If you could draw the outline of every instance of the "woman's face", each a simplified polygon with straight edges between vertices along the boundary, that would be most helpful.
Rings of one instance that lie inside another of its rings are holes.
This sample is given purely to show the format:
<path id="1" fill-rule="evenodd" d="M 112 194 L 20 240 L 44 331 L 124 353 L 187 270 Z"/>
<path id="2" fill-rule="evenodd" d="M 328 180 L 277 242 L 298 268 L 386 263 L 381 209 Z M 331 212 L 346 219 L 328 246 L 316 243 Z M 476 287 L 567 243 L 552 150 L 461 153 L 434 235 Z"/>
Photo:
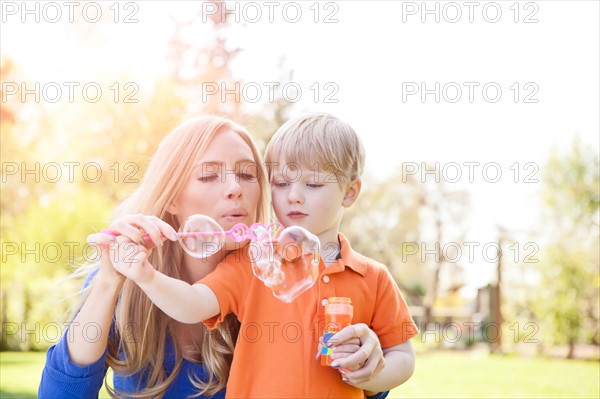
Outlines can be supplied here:
<path id="1" fill-rule="evenodd" d="M 171 213 L 176 214 L 182 224 L 192 214 L 201 214 L 209 216 L 219 223 L 224 230 L 228 230 L 237 223 L 243 223 L 249 226 L 256 221 L 257 207 L 260 195 L 260 187 L 256 174 L 261 172 L 256 163 L 250 147 L 239 134 L 231 130 L 224 130 L 215 136 L 194 168 L 191 176 L 180 195 L 171 206 Z"/>

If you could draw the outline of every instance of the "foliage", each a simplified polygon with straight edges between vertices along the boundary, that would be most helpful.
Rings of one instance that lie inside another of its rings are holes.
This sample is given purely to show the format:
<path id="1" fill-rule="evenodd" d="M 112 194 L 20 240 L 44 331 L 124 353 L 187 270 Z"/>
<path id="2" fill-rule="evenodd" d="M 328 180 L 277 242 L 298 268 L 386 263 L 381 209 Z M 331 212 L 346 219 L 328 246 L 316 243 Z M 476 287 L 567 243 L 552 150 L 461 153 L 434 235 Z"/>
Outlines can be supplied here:
<path id="1" fill-rule="evenodd" d="M 422 205 L 422 186 L 411 176 L 403 180 L 403 176 L 396 174 L 383 181 L 373 183 L 369 186 L 364 186 L 357 202 L 347 210 L 342 222 L 341 230 L 348 238 L 355 250 L 388 266 L 405 295 L 410 297 L 409 303 L 417 304 L 421 301 L 423 293 L 423 286 L 428 285 L 429 281 L 421 263 L 419 256 L 408 255 L 405 243 L 410 242 L 419 242 L 420 209 Z M 374 179 L 367 177 L 363 179 L 366 184 Z"/>
<path id="2" fill-rule="evenodd" d="M 39 349 L 47 347 L 46 338 L 55 336 L 47 328 L 52 323 L 59 323 L 67 318 L 67 312 L 72 303 L 60 299 L 78 291 L 81 281 L 69 281 L 59 285 L 77 266 L 87 260 L 94 261 L 94 250 L 85 244 L 85 237 L 107 223 L 112 204 L 100 191 L 89 189 L 79 189 L 75 195 L 65 197 L 57 194 L 54 198 L 47 194 L 29 206 L 24 213 L 15 217 L 15 228 L 6 231 L 3 236 L 3 246 L 0 290 L 2 295 L 3 323 L 3 343 L 6 347 L 14 349 Z M 5 321 L 21 329 L 17 335 L 5 330 Z M 36 332 L 28 335 L 22 334 L 25 328 Z"/>
<path id="3" fill-rule="evenodd" d="M 545 343 L 568 343 L 571 349 L 568 356 L 572 356 L 573 345 L 577 342 L 600 342 L 598 323 L 600 314 L 599 295 L 600 282 L 599 203 L 600 175 L 598 155 L 575 139 L 570 149 L 564 154 L 552 153 L 545 167 L 543 197 L 545 208 L 547 226 L 553 238 L 549 239 L 539 266 L 540 283 L 535 298 L 532 302 L 535 314 L 543 322 Z"/>
<path id="4" fill-rule="evenodd" d="M 135 189 L 160 141 L 182 119 L 200 114 L 220 114 L 246 125 L 262 145 L 287 115 L 290 103 L 278 98 L 257 111 L 247 111 L 243 101 L 221 102 L 219 96 L 212 96 L 210 101 L 203 101 L 202 88 L 204 82 L 225 83 L 230 87 L 238 83 L 229 65 L 240 50 L 230 48 L 226 33 L 230 27 L 227 21 L 214 18 L 207 24 L 200 24 L 197 16 L 188 21 L 173 20 L 175 27 L 167 62 L 172 68 L 153 82 L 139 82 L 132 73 L 118 72 L 112 75 L 94 67 L 78 68 L 77 61 L 65 62 L 65 74 L 76 80 L 84 73 L 93 73 L 94 81 L 104 88 L 110 87 L 115 80 L 122 82 L 119 91 L 108 90 L 97 102 L 83 101 L 35 102 L 29 96 L 24 103 L 19 96 L 9 96 L 0 105 L 1 131 L 2 184 L 0 233 L 2 240 L 0 282 L 1 350 L 43 349 L 52 343 L 53 335 L 43 328 L 64 322 L 72 302 L 59 300 L 79 291 L 81 281 L 70 280 L 58 286 L 74 269 L 92 255 L 85 243 L 86 236 L 107 225 L 111 209 Z M 105 43 L 106 24 L 76 24 L 67 26 L 74 48 L 78 45 L 83 53 L 93 47 L 101 51 Z M 18 62 L 2 54 L 1 81 L 27 82 L 35 77 L 24 76 Z M 194 24 L 204 30 L 202 35 L 180 34 Z M 135 84 L 125 89 L 126 81 Z"/>

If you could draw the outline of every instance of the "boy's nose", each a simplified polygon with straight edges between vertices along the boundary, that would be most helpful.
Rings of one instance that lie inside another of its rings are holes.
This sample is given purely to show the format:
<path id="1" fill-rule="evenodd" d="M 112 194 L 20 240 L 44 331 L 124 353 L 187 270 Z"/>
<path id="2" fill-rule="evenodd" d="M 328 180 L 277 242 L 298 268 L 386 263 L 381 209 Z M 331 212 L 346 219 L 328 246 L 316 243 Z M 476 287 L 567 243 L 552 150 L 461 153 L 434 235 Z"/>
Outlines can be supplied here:
<path id="1" fill-rule="evenodd" d="M 304 201 L 304 199 L 300 189 L 298 188 L 297 184 L 291 184 L 290 191 L 289 189 L 288 199 L 289 203 L 298 203 L 302 204 Z"/>

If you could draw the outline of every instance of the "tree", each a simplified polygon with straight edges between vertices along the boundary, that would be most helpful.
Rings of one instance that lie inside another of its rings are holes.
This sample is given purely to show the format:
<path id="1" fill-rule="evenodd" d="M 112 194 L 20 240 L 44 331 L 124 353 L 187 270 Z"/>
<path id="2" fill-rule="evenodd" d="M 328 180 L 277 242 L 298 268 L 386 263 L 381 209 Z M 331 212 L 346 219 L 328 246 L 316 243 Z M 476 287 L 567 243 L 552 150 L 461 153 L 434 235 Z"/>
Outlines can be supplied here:
<path id="1" fill-rule="evenodd" d="M 432 278 L 423 302 L 424 312 L 424 323 L 427 327 L 433 320 L 432 310 L 443 288 L 448 289 L 461 283 L 456 277 L 462 276 L 462 270 L 459 264 L 450 262 L 446 258 L 447 248 L 463 246 L 465 230 L 466 212 L 468 205 L 468 195 L 465 191 L 450 189 L 443 180 L 439 182 L 429 181 L 424 182 L 423 205 L 422 210 L 424 214 L 423 221 L 420 228 L 428 233 L 420 235 L 424 238 L 422 245 L 428 249 L 435 248 L 435 258 L 433 262 L 428 262 L 429 257 L 425 256 L 425 263 L 429 265 L 432 272 Z M 453 273 L 446 273 L 446 278 L 442 279 L 447 268 L 453 268 Z M 433 170 L 429 166 L 426 170 Z M 421 248 L 422 252 L 426 248 Z"/>
<path id="2" fill-rule="evenodd" d="M 403 176 L 397 173 L 382 181 L 366 184 L 374 179 L 368 177 L 364 178 L 363 189 L 357 202 L 347 210 L 342 222 L 341 230 L 347 237 L 357 251 L 388 266 L 391 272 L 402 291 L 409 297 L 408 302 L 412 305 L 419 305 L 430 277 L 423 272 L 420 258 L 409 251 L 410 247 L 407 243 L 419 243 L 419 231 L 421 200 L 423 186 L 412 176 Z"/>
<path id="3" fill-rule="evenodd" d="M 199 113 L 225 116 L 248 128 L 261 147 L 265 146 L 271 136 L 287 119 L 292 104 L 279 95 L 270 102 L 266 103 L 258 111 L 251 111 L 246 107 L 247 103 L 244 97 L 243 82 L 239 77 L 234 76 L 232 65 L 236 57 L 243 49 L 232 46 L 228 38 L 235 27 L 229 21 L 231 14 L 216 13 L 204 16 L 199 5 L 197 12 L 186 20 L 171 19 L 175 27 L 174 33 L 170 40 L 170 52 L 168 57 L 171 67 L 170 73 L 176 93 L 187 100 L 186 113 L 194 115 Z M 283 70 L 283 62 L 279 64 L 281 71 L 279 81 L 292 78 L 294 72 Z M 215 5 L 215 9 L 223 9 L 225 1 L 212 1 Z"/>
<path id="4" fill-rule="evenodd" d="M 405 175 L 401 171 L 371 186 L 365 185 L 357 203 L 349 209 L 343 219 L 341 228 L 357 251 L 388 266 L 396 281 L 412 306 L 423 305 L 425 325 L 432 321 L 432 310 L 442 290 L 450 290 L 460 285 L 462 277 L 460 265 L 447 261 L 444 257 L 443 245 L 452 242 L 462 246 L 465 223 L 465 213 L 468 202 L 467 194 L 460 190 L 452 190 L 442 182 L 421 182 L 411 175 Z M 429 251 L 435 248 L 435 256 L 428 255 Z"/>
<path id="5" fill-rule="evenodd" d="M 560 154 L 554 149 L 544 167 L 543 180 L 543 198 L 545 222 L 552 234 L 544 239 L 549 243 L 544 250 L 542 261 L 539 265 L 540 281 L 536 298 L 533 303 L 535 313 L 545 326 L 545 337 L 548 342 L 554 344 L 568 344 L 567 358 L 574 358 L 575 343 L 584 341 L 597 343 L 600 341 L 598 333 L 600 264 L 599 256 L 600 175 L 598 154 L 575 138 L 568 152 Z"/>
<path id="6" fill-rule="evenodd" d="M 153 82 L 137 82 L 132 73 L 120 71 L 108 77 L 100 65 L 85 64 L 86 56 L 63 60 L 66 72 L 78 76 L 77 71 L 95 72 L 94 79 L 102 88 L 111 87 L 97 102 L 81 101 L 52 103 L 22 103 L 17 95 L 0 104 L 2 172 L 2 199 L 1 233 L 3 242 L 0 293 L 0 315 L 3 327 L 8 323 L 60 322 L 64 320 L 66 303 L 49 308 L 46 304 L 49 293 L 56 292 L 55 282 L 72 271 L 72 263 L 83 263 L 82 252 L 87 235 L 106 226 L 111 209 L 135 188 L 159 142 L 182 118 L 200 113 L 224 115 L 248 127 L 251 133 L 264 145 L 267 138 L 283 121 L 291 104 L 279 98 L 257 111 L 246 110 L 242 101 L 232 103 L 220 101 L 220 96 L 213 96 L 211 101 L 202 102 L 202 82 L 229 82 L 230 87 L 236 83 L 230 64 L 240 50 L 229 47 L 227 31 L 231 28 L 227 22 L 215 19 L 209 24 L 202 24 L 207 30 L 208 42 L 186 41 L 177 27 L 173 40 L 172 71 Z M 73 23 L 68 26 L 75 54 L 85 51 L 102 51 L 106 45 L 107 24 Z M 57 183 L 29 176 L 25 182 L 5 169 L 6 161 L 20 166 L 23 161 L 30 170 L 33 165 L 76 163 L 73 182 L 64 175 Z M 43 347 L 47 343 L 31 342 L 32 336 L 6 338 L 7 332 L 3 329 L 1 345 L 14 350 Z M 16 65 L 3 56 L 1 73 L 2 81 L 25 81 Z M 78 288 L 76 284 L 61 290 L 58 296 L 74 293 Z M 98 166 L 85 173 L 82 166 Z M 101 176 L 95 180 L 95 170 L 101 171 Z M 177 24 L 199 24 L 194 20 Z M 115 81 L 120 82 L 120 87 L 113 91 Z M 123 87 L 127 82 L 135 84 L 129 88 Z M 69 248 L 76 248 L 74 258 Z M 25 108 L 36 112 L 22 113 Z M 120 96 L 117 101 L 114 96 L 118 90 Z M 58 256 L 53 248 L 63 251 Z M 124 97 L 133 94 L 129 101 Z"/>

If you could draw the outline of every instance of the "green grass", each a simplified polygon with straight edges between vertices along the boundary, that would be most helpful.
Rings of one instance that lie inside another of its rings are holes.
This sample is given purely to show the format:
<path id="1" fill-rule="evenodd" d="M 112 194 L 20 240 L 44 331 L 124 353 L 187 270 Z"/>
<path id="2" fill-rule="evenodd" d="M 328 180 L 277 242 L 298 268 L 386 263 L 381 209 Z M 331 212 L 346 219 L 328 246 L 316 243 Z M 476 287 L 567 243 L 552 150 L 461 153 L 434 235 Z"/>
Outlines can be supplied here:
<path id="1" fill-rule="evenodd" d="M 37 398 L 37 392 L 45 362 L 45 353 L 41 352 L 0 352 L 0 398 Z M 100 393 L 100 398 L 110 398 L 104 388 Z"/>
<path id="2" fill-rule="evenodd" d="M 539 358 L 526 358 L 514 356 L 492 356 L 479 352 L 436 351 L 418 354 L 415 372 L 410 380 L 390 393 L 389 398 L 600 398 L 600 362 L 591 361 Z"/>
<path id="3" fill-rule="evenodd" d="M 45 360 L 44 353 L 32 352 L 0 352 L 0 398 L 29 398 L 36 397 L 37 389 Z"/>
<path id="4" fill-rule="evenodd" d="M 408 382 L 390 393 L 389 398 L 580 398 L 600 398 L 600 363 L 596 361 L 570 361 L 559 359 L 533 358 L 525 358 L 513 356 L 490 356 L 477 352 L 427 352 L 418 354 L 415 374 Z M 35 398 L 45 358 L 45 353 L 0 352 L 0 398 Z M 100 398 L 108 398 L 107 392 L 101 391 Z"/>

